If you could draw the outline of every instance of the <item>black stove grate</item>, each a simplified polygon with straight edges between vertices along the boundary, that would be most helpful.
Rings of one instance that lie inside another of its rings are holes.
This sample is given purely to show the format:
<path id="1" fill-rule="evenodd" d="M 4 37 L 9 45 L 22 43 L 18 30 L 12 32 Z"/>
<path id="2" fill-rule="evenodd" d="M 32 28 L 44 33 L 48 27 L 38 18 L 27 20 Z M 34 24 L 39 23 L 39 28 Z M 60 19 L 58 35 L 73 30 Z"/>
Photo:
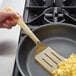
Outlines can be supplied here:
<path id="1" fill-rule="evenodd" d="M 28 0 L 25 5 L 26 6 L 25 9 L 24 21 L 32 28 L 38 27 L 45 24 L 49 23 L 62 22 L 67 23 L 76 24 L 76 10 L 75 12 L 76 8 L 76 1 L 74 0 L 69 0 L 71 1 L 67 0 Z M 68 21 L 71 20 L 73 21 Z"/>
<path id="2" fill-rule="evenodd" d="M 28 26 L 32 29 L 34 29 L 40 26 L 44 26 L 44 24 L 53 23 L 61 22 L 62 23 L 68 23 L 76 25 L 76 10 L 75 12 L 76 8 L 76 0 L 25 0 L 24 17 L 23 15 L 25 23 L 27 23 Z M 21 76 L 21 75 L 17 67 L 17 65 L 15 61 L 14 71 L 13 72 L 13 76 Z M 25 35 L 25 34 L 21 29 L 20 36 L 19 43 L 20 41 Z"/>

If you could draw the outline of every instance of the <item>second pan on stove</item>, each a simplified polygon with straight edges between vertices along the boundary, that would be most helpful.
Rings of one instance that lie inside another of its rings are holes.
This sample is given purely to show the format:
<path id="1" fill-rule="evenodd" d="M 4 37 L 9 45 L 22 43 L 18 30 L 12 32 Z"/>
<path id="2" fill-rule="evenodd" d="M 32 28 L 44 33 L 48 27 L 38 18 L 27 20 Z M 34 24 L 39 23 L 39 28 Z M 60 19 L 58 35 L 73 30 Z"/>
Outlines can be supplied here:
<path id="1" fill-rule="evenodd" d="M 39 29 L 34 30 L 34 32 L 36 35 L 41 41 L 42 42 L 48 46 L 49 46 L 55 50 L 60 54 L 65 57 L 69 57 L 72 53 L 76 53 L 76 26 L 74 25 L 63 23 L 57 23 L 53 24 L 47 24 L 38 28 Z M 19 70 L 22 75 L 23 76 L 53 76 L 51 75 L 46 71 L 36 62 L 34 58 L 35 54 L 35 45 L 33 41 L 28 37 L 27 36 L 23 38 L 19 45 L 17 53 L 16 58 L 17 65 Z"/>

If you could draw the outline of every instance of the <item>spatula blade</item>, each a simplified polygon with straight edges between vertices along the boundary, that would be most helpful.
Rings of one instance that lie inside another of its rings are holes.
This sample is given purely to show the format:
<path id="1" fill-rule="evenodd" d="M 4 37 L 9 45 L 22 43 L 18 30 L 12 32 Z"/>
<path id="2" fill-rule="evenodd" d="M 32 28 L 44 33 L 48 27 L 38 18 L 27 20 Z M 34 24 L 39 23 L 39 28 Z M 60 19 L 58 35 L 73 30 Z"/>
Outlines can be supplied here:
<path id="1" fill-rule="evenodd" d="M 51 72 L 57 68 L 59 63 L 63 60 L 64 60 L 64 57 L 63 57 L 54 51 L 52 48 L 48 47 L 40 53 L 35 56 L 36 61 L 43 67 L 50 73 L 53 73 Z"/>

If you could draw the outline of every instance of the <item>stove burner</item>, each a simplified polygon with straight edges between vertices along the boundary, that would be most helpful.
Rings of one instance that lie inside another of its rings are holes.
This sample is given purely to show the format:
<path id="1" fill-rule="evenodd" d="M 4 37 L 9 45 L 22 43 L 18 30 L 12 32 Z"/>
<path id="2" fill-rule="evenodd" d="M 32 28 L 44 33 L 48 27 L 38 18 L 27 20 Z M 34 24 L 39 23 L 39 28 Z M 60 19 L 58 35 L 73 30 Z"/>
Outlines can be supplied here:
<path id="1" fill-rule="evenodd" d="M 76 13 L 75 15 L 76 12 L 74 11 L 76 8 L 76 6 L 73 5 L 76 5 L 75 2 L 76 4 L 75 0 L 70 0 L 70 3 L 69 0 L 29 0 L 31 1 L 27 1 L 26 4 L 25 10 L 26 9 L 24 12 L 25 14 L 24 15 L 24 19 L 25 23 L 26 23 L 32 28 L 37 28 L 37 27 L 48 23 L 61 22 L 68 22 L 68 19 L 66 18 L 69 18 L 69 20 L 72 20 L 72 24 L 76 24 L 76 19 L 75 21 L 76 17 Z M 64 11 L 68 13 L 65 13 L 61 10 L 66 10 Z M 69 5 L 66 5 L 67 4 Z M 70 6 L 71 5 L 73 6 Z"/>
<path id="2" fill-rule="evenodd" d="M 45 14 L 44 18 L 47 22 L 51 23 L 58 22 L 64 22 L 65 20 L 63 16 L 63 13 L 61 8 L 59 7 L 51 7 L 53 8 L 49 8 L 45 10 Z"/>
<path id="3" fill-rule="evenodd" d="M 47 8 L 43 7 L 45 8 L 39 7 L 37 7 L 33 8 L 35 7 L 31 7 L 29 8 L 28 6 L 28 14 L 29 12 L 27 19 L 27 21 L 24 17 L 25 22 L 32 28 L 33 28 L 49 23 L 62 22 L 67 22 L 74 24 L 76 24 L 76 11 L 75 13 L 76 7 L 72 7 L 68 6 L 67 7 L 63 6 L 61 7 L 51 7 Z M 64 10 L 64 11 L 63 12 L 63 10 Z M 25 17 L 26 17 L 26 16 L 25 15 Z M 70 22 L 69 21 L 70 19 Z"/>

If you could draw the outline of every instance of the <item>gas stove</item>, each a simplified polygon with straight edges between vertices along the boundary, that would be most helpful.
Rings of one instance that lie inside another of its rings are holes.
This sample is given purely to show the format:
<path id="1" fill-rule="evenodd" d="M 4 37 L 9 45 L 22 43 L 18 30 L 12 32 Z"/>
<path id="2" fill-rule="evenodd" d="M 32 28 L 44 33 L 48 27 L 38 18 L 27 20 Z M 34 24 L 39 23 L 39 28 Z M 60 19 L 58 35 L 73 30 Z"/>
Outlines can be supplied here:
<path id="1" fill-rule="evenodd" d="M 31 29 L 35 29 L 39 27 L 40 26 L 44 26 L 46 24 L 57 23 L 61 22 L 59 23 L 69 23 L 75 25 L 76 25 L 76 10 L 75 12 L 76 8 L 76 0 L 26 0 L 25 3 L 24 13 L 23 17 L 24 21 Z M 17 67 L 16 62 L 15 61 L 15 64 L 13 72 L 13 76 L 22 76 L 19 71 Z M 25 34 L 21 29 L 20 36 L 19 43 L 20 41 L 25 35 Z"/>

